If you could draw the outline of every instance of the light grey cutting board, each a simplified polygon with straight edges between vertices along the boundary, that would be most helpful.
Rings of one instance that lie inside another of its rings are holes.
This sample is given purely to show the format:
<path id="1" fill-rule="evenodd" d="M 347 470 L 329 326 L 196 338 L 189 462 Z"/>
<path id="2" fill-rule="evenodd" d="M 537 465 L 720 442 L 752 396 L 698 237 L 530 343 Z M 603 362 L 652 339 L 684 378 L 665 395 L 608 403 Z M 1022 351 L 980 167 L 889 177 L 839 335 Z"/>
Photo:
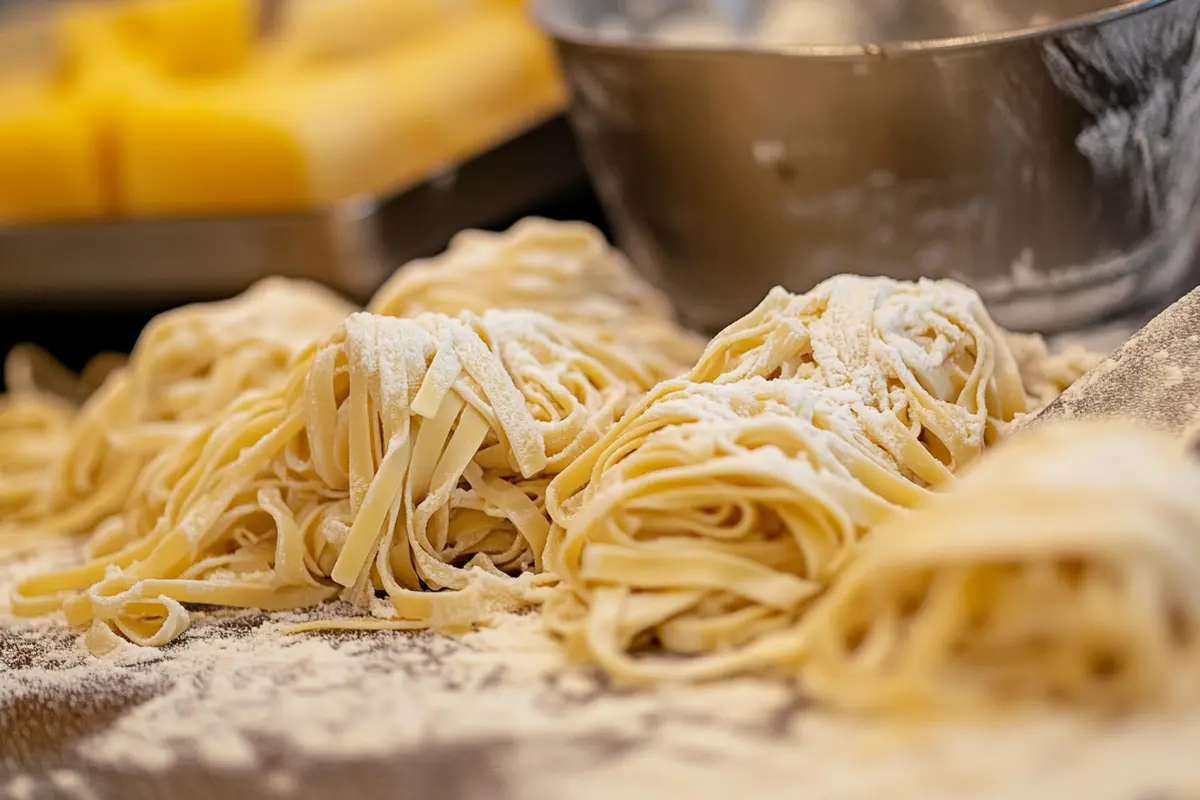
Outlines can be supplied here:
<path id="1" fill-rule="evenodd" d="M 1031 424 L 1040 424 L 1048 421 L 1095 417 L 1123 417 L 1145 422 L 1170 433 L 1196 440 L 1200 430 L 1200 288 L 1197 288 L 1160 314 L 1100 364 L 1078 381 L 1042 412 Z"/>

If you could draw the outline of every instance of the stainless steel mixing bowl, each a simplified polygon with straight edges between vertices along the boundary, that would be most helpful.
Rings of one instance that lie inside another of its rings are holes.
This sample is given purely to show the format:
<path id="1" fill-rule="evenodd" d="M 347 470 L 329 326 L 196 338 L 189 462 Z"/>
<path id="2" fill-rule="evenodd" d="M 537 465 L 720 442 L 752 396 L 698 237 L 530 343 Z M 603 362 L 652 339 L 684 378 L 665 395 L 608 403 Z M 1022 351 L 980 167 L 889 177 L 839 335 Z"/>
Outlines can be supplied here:
<path id="1" fill-rule="evenodd" d="M 534 15 L 555 38 L 573 96 L 572 119 L 591 173 L 621 243 L 640 266 L 671 293 L 688 322 L 707 330 L 722 326 L 754 305 L 776 283 L 801 291 L 836 273 L 882 274 L 900 278 L 953 277 L 977 287 L 1002 325 L 1047 331 L 1075 328 L 1140 303 L 1159 302 L 1190 280 L 1197 245 L 1200 174 L 1200 0 L 540 0 Z"/>

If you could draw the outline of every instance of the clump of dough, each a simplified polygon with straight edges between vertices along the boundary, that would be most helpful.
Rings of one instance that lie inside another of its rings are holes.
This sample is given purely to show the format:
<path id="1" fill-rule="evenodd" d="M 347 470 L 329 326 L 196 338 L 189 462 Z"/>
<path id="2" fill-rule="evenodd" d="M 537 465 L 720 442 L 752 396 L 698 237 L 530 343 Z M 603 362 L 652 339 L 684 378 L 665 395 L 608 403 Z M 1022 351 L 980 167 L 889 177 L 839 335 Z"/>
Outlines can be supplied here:
<path id="1" fill-rule="evenodd" d="M 1095 367 L 1103 360 L 1103 356 L 1089 351 L 1078 345 L 1069 346 L 1060 352 L 1051 354 L 1043 337 L 1035 334 L 1008 333 L 1007 337 L 1009 345 L 1017 361 L 1020 374 L 1028 400 L 1028 414 L 1035 414 L 1047 406 L 1086 373 Z"/>

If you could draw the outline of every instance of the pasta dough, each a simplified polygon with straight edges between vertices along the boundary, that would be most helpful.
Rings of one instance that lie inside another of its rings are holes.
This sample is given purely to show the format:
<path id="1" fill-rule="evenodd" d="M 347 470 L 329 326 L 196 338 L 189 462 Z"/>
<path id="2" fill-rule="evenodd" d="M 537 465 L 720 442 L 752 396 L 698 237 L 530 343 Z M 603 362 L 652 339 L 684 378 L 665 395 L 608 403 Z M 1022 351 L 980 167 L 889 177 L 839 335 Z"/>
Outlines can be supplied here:
<path id="1" fill-rule="evenodd" d="M 636 348 L 639 358 L 657 381 L 679 376 L 695 362 L 703 347 L 703 340 L 677 326 L 669 300 L 638 276 L 624 256 L 608 245 L 601 233 L 590 225 L 528 218 L 502 234 L 468 230 L 456 236 L 444 254 L 432 260 L 414 262 L 398 271 L 369 304 L 368 311 L 391 316 L 410 317 L 423 312 L 456 314 L 462 311 L 482 312 L 491 309 L 526 309 L 543 313 L 586 331 L 589 336 L 605 344 Z"/>
<path id="2" fill-rule="evenodd" d="M 627 680 L 714 677 L 751 668 L 782 669 L 797 659 L 795 624 L 871 528 L 899 509 L 923 504 L 927 487 L 951 480 L 953 470 L 973 460 L 1024 407 L 1025 397 L 1014 359 L 973 292 L 954 283 L 896 281 L 846 276 L 825 282 L 805 296 L 774 290 L 758 308 L 714 338 L 687 380 L 663 382 L 588 452 L 550 483 L 547 503 L 556 523 L 549 560 L 564 583 L 547 608 L 548 619 L 576 657 L 599 661 L 614 676 Z M 646 645 L 693 657 L 687 662 L 630 657 Z"/>
<path id="3" fill-rule="evenodd" d="M 454 318 L 428 313 L 408 321 L 364 313 L 352 315 L 331 339 L 299 361 L 284 389 L 243 393 L 226 413 L 185 442 L 165 451 L 147 468 L 127 519 L 124 549 L 72 571 L 34 578 L 19 587 L 12 604 L 17 613 L 40 614 L 61 606 L 74 625 L 93 624 L 93 646 L 103 648 L 114 629 L 138 644 L 163 645 L 188 626 L 184 602 L 269 609 L 309 606 L 338 594 L 360 604 L 377 590 L 390 596 L 394 619 L 346 623 L 365 627 L 462 627 L 523 603 L 531 579 L 509 576 L 540 572 L 549 523 L 543 507 L 547 480 L 592 444 L 646 386 L 638 363 L 546 317 L 529 312 L 491 312 Z"/>
<path id="4" fill-rule="evenodd" d="M 156 317 L 142 333 L 126 368 L 115 371 L 72 418 L 63 448 L 60 426 L 58 440 L 42 439 L 54 463 L 44 463 L 42 474 L 28 479 L 39 486 L 19 503 L 6 508 L 1 521 L 7 525 L 60 533 L 88 532 L 122 508 L 144 464 L 168 444 L 185 439 L 247 389 L 273 386 L 285 378 L 290 360 L 313 341 L 331 332 L 353 309 L 348 303 L 312 283 L 268 278 L 233 300 L 183 307 Z M 113 545 L 101 538 L 98 544 L 101 553 Z M 56 419 L 60 425 L 67 418 L 60 413 Z"/>
<path id="5" fill-rule="evenodd" d="M 1194 692 L 1200 664 L 1200 466 L 1185 455 L 1180 442 L 1112 420 L 1044 426 L 1019 434 L 916 513 L 883 524 L 802 625 L 806 656 L 802 673 L 807 687 L 819 696 L 848 708 L 893 711 L 917 708 L 1005 703 L 1015 700 L 1064 701 L 1115 708 L 1155 702 L 1172 703 Z"/>

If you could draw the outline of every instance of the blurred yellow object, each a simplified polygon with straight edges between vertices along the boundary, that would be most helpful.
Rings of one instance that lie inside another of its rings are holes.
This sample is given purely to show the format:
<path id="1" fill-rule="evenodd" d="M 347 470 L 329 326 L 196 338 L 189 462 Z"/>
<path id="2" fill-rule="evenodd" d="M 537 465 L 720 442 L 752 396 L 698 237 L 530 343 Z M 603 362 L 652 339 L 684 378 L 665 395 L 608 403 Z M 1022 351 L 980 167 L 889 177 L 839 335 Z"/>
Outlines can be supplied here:
<path id="1" fill-rule="evenodd" d="M 133 0 L 122 9 L 121 21 L 129 38 L 165 72 L 185 77 L 219 74 L 242 68 L 248 60 L 255 43 L 258 23 L 258 3 L 254 0 Z M 400 0 L 401 5 L 411 0 Z"/>
<path id="2" fill-rule="evenodd" d="M 278 56 L 289 63 L 312 64 L 375 53 L 402 43 L 410 38 L 427 33 L 435 26 L 455 19 L 478 4 L 477 0 L 291 0 L 283 5 L 277 38 Z"/>
<path id="3" fill-rule="evenodd" d="M 292 63 L 313 64 L 346 58 L 354 58 L 392 48 L 430 33 L 436 26 L 454 22 L 471 13 L 499 8 L 524 12 L 529 0 L 288 0 L 282 5 L 277 47 L 278 55 Z"/>
<path id="4" fill-rule="evenodd" d="M 54 25 L 56 42 L 62 58 L 62 81 L 66 86 L 84 76 L 97 61 L 114 59 L 123 60 L 132 57 L 122 33 L 119 11 L 125 7 L 115 7 L 108 4 L 84 4 L 79 6 L 68 5 L 59 13 Z"/>
<path id="5" fill-rule="evenodd" d="M 104 189 L 101 180 L 101 171 L 86 112 L 80 103 L 31 83 L 0 87 L 0 222 L 36 222 L 48 219 L 77 220 L 100 217 L 105 211 Z"/>
<path id="6" fill-rule="evenodd" d="M 258 3 L 254 0 L 125 0 L 95 5 L 67 5 L 54 25 L 60 66 L 52 80 L 30 78 L 0 99 L 0 220 L 32 221 L 113 216 L 203 215 L 296 210 L 404 187 L 453 162 L 470 157 L 562 108 L 564 95 L 550 43 L 524 17 L 523 3 L 512 0 L 297 0 L 286 5 L 275 36 L 256 41 Z"/>
<path id="7" fill-rule="evenodd" d="M 129 104 L 124 122 L 124 149 L 120 173 L 125 211 L 135 215 L 191 214 L 302 208 L 364 194 L 383 192 L 413 182 L 454 159 L 467 156 L 537 118 L 552 112 L 562 98 L 548 45 L 537 32 L 512 11 L 489 11 L 437 30 L 417 44 L 396 53 L 302 73 L 264 69 L 228 83 L 141 94 Z"/>
<path id="8" fill-rule="evenodd" d="M 492 143 L 510 136 L 540 118 L 555 112 L 565 101 L 565 93 L 557 73 L 557 65 L 551 44 L 519 12 L 509 9 L 487 10 L 406 52 L 390 63 L 398 98 L 419 97 L 418 105 L 429 110 L 439 134 L 425 160 L 429 170 L 468 157 Z"/>
<path id="9" fill-rule="evenodd" d="M 82 136 L 86 136 L 93 151 L 92 162 L 97 173 L 95 179 L 101 188 L 103 214 L 110 217 L 123 211 L 122 187 L 118 179 L 118 167 L 124 147 L 121 130 L 125 107 L 132 96 L 166 84 L 158 67 L 130 36 L 127 13 L 134 10 L 132 5 L 102 3 L 95 5 L 69 6 L 61 13 L 57 27 L 59 44 L 63 59 L 57 92 L 78 107 Z"/>
<path id="10" fill-rule="evenodd" d="M 412 139 L 419 138 L 420 118 L 405 122 L 394 115 L 385 73 L 359 66 L 300 79 L 290 76 L 255 76 L 230 84 L 142 95 L 130 102 L 124 122 L 124 150 L 120 174 L 126 212 L 135 215 L 193 214 L 296 209 L 384 188 L 400 160 L 411 157 Z"/>

